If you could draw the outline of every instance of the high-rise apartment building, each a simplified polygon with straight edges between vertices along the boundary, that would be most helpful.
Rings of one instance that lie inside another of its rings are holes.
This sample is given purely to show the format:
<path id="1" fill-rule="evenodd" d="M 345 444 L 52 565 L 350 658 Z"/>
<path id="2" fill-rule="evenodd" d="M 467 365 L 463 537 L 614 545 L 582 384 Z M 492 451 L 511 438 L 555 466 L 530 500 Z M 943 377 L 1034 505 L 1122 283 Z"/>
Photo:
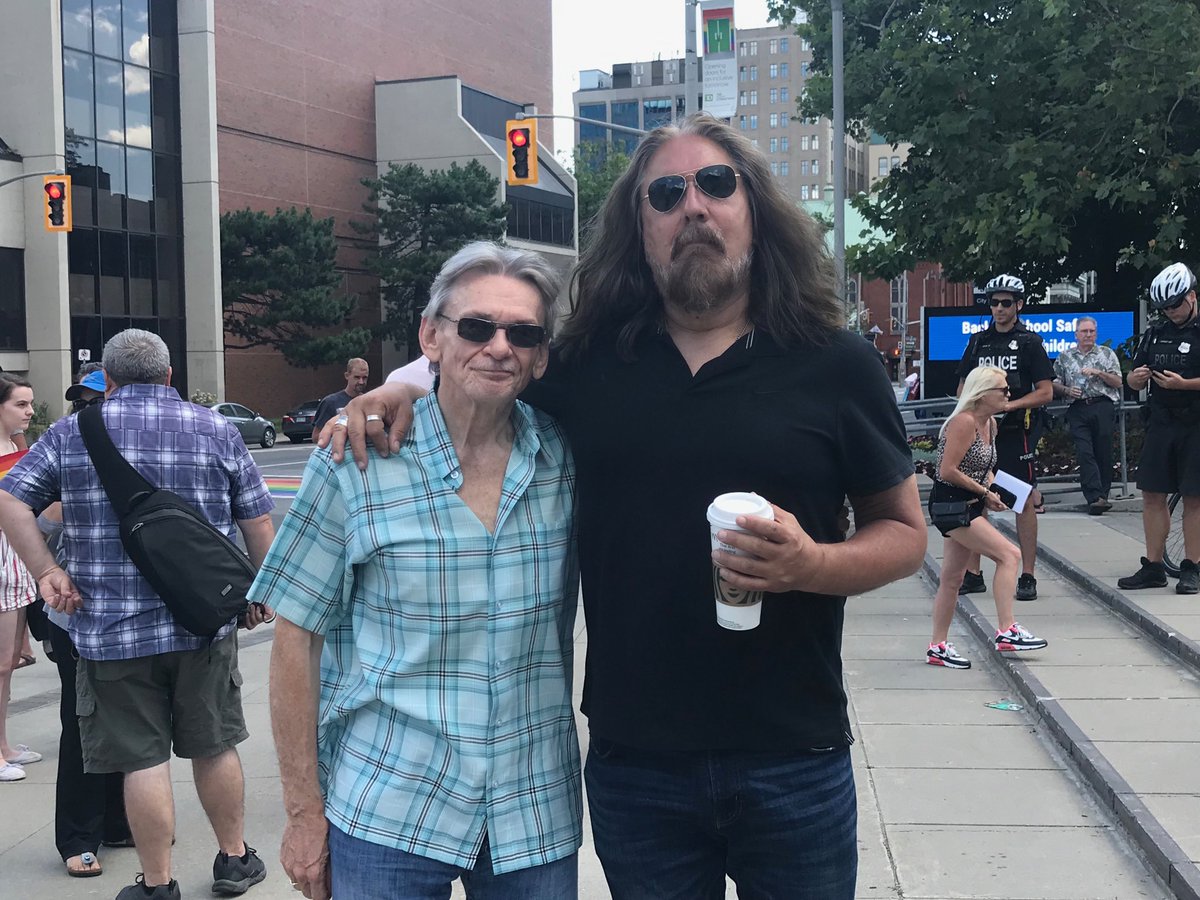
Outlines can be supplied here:
<path id="1" fill-rule="evenodd" d="M 833 180 L 833 129 L 829 118 L 800 118 L 796 110 L 812 65 L 812 52 L 807 40 L 796 36 L 788 27 L 772 26 L 737 30 L 738 108 L 730 122 L 766 154 L 773 173 L 796 200 L 818 200 Z M 615 64 L 611 74 L 596 70 L 580 72 L 580 89 L 573 95 L 576 117 L 648 130 L 681 117 L 684 111 L 683 59 Z M 848 140 L 846 150 L 848 194 L 868 189 L 867 152 L 864 145 Z M 576 143 L 610 141 L 608 129 L 577 122 Z M 611 142 L 623 149 L 635 147 L 638 137 L 612 131 Z M 697 94 L 702 97 L 701 85 L 696 85 Z"/>

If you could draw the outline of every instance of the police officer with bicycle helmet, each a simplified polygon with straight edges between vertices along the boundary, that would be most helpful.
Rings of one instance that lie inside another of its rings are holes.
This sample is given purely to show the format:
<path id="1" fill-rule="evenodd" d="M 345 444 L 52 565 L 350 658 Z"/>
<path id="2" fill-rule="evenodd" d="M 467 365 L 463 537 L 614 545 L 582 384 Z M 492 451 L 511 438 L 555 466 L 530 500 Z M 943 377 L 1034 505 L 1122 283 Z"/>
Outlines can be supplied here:
<path id="1" fill-rule="evenodd" d="M 1200 593 L 1200 575 L 1195 561 L 1200 553 L 1200 324 L 1197 320 L 1196 276 L 1186 265 L 1176 262 L 1158 273 L 1150 288 L 1151 306 L 1166 319 L 1148 328 L 1133 359 L 1126 382 L 1135 392 L 1150 387 L 1145 438 L 1138 468 L 1137 485 L 1143 494 L 1143 523 L 1147 554 L 1138 573 L 1118 580 L 1118 587 L 1129 590 L 1166 586 L 1167 580 L 1162 558 L 1170 525 L 1168 494 L 1178 491 L 1183 495 L 1185 553 L 1176 590 L 1180 594 Z"/>
<path id="2" fill-rule="evenodd" d="M 1042 408 L 1052 400 L 1054 372 L 1040 335 L 1026 328 L 1018 317 L 1025 300 L 1025 286 L 1020 278 L 1006 273 L 990 279 L 985 288 L 993 320 L 988 328 L 972 336 L 957 369 L 960 392 L 967 373 L 980 366 L 996 366 L 1006 371 L 1010 395 L 996 436 L 997 468 L 1028 483 L 1036 485 L 1034 470 L 1037 445 L 1044 427 Z M 1017 600 L 1035 600 L 1037 596 L 1035 569 L 1037 545 L 1037 512 L 1041 507 L 1040 493 L 1035 490 L 1017 517 L 1017 532 L 1022 558 L 1022 569 L 1015 595 Z M 977 554 L 972 554 L 959 593 L 983 592 L 985 588 Z"/>

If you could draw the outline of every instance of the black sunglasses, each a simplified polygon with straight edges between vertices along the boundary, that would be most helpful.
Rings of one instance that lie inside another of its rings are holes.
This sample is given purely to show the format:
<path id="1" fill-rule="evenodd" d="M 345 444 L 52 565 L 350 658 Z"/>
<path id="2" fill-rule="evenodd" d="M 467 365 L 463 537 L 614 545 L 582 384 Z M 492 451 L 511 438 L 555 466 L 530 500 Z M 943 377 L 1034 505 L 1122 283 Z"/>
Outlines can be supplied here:
<path id="1" fill-rule="evenodd" d="M 1185 293 L 1169 304 L 1161 307 L 1160 308 L 1164 310 L 1172 310 L 1181 306 L 1187 298 L 1187 293 Z"/>
<path id="2" fill-rule="evenodd" d="M 662 176 L 651 181 L 647 188 L 647 194 L 641 199 L 648 200 L 652 208 L 661 213 L 666 213 L 672 210 L 685 195 L 689 176 L 700 191 L 715 199 L 726 199 L 735 192 L 739 175 L 729 166 L 722 163 L 699 168 L 693 173 L 675 174 Z"/>
<path id="3" fill-rule="evenodd" d="M 473 343 L 485 344 L 491 341 L 498 329 L 503 329 L 510 344 L 516 348 L 533 349 L 543 343 L 546 337 L 546 329 L 540 325 L 525 323 L 501 323 L 481 318 L 467 317 L 455 319 L 439 313 L 438 317 L 456 324 L 458 336 Z"/>
<path id="4" fill-rule="evenodd" d="M 1007 309 L 1013 306 L 1017 301 L 1013 299 L 1007 299 L 991 298 L 989 301 L 989 305 L 994 307 L 996 306 L 1000 306 Z"/>

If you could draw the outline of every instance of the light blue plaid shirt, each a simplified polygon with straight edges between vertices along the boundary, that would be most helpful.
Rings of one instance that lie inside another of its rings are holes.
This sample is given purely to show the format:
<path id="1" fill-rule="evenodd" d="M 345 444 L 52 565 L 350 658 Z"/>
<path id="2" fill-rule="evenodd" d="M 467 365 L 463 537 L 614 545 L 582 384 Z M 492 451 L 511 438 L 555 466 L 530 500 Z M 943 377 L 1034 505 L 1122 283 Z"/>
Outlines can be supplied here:
<path id="1" fill-rule="evenodd" d="M 518 402 L 512 416 L 515 438 L 503 485 L 494 534 L 490 534 L 456 493 L 464 480 L 435 394 L 416 403 L 412 430 L 398 455 L 373 459 L 365 473 L 349 462 L 336 466 L 326 450 L 312 454 L 298 494 L 249 594 L 307 631 L 325 636 L 318 721 L 319 763 L 329 821 L 353 837 L 466 868 L 474 865 L 486 835 L 497 874 L 544 864 L 573 854 L 582 843 L 580 758 L 571 702 L 572 633 L 577 600 L 577 563 L 573 527 L 574 465 L 562 433 L 554 421 Z"/>

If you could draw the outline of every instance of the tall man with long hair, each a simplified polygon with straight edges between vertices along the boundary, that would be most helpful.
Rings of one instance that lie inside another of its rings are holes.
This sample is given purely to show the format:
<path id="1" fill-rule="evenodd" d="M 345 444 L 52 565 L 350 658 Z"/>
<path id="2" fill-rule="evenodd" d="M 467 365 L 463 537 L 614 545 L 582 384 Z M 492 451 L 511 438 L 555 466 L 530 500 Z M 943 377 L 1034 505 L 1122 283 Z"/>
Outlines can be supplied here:
<path id="1" fill-rule="evenodd" d="M 576 452 L 580 546 L 588 643 L 583 709 L 589 719 L 590 745 L 585 774 L 595 844 L 614 898 L 722 898 L 728 874 L 744 896 L 854 897 L 857 819 L 840 651 L 845 596 L 869 591 L 917 569 L 927 539 L 904 430 L 885 375 L 865 341 L 843 330 L 833 264 L 818 226 L 776 185 L 764 156 L 739 132 L 703 113 L 646 136 L 599 213 L 599 228 L 573 276 L 571 313 L 545 376 L 522 397 L 557 417 Z M 365 466 L 364 433 L 384 451 L 398 447 L 413 389 L 388 384 L 349 405 L 350 435 Z M 740 519 L 745 534 L 721 533 L 744 557 L 710 549 L 706 508 L 716 494 L 752 490 L 773 502 L 774 520 Z M 714 616 L 714 577 L 739 590 L 767 592 L 757 629 L 725 631 Z M 856 531 L 845 540 L 837 518 L 847 496 L 855 512 Z M 369 413 L 393 422 L 390 443 Z"/>

